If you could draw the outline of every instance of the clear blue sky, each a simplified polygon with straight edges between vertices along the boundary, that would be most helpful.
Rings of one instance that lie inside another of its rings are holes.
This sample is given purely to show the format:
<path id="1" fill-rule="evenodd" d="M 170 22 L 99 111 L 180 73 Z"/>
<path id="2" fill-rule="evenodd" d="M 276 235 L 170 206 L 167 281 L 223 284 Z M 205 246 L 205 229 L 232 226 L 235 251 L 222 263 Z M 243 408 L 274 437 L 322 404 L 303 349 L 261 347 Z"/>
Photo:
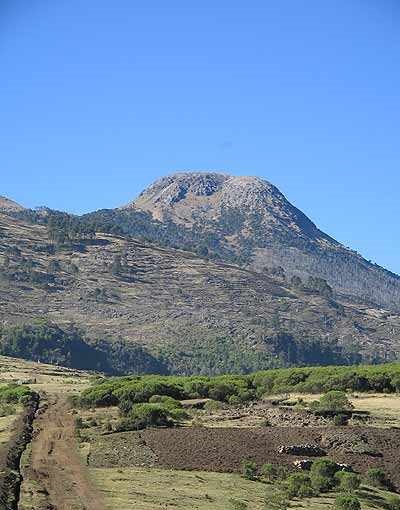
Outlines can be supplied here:
<path id="1" fill-rule="evenodd" d="M 1 192 L 28 206 L 44 205 L 77 213 L 126 203 L 157 177 L 180 169 L 223 170 L 234 174 L 259 175 L 274 183 L 323 230 L 374 261 L 400 273 L 399 206 L 400 172 L 400 0 L 229 0 L 176 1 L 94 0 L 0 0 L 0 154 Z"/>

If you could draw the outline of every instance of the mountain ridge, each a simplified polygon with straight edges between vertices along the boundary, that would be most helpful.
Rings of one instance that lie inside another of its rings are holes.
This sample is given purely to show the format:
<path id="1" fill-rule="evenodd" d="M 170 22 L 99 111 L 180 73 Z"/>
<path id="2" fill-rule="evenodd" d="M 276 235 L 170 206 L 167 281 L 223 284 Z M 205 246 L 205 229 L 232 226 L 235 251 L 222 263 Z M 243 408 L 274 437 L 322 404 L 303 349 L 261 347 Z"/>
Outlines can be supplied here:
<path id="1" fill-rule="evenodd" d="M 400 351 L 400 315 L 362 303 L 332 296 L 329 287 L 316 280 L 313 287 L 297 287 L 280 275 L 267 274 L 202 258 L 190 252 L 160 246 L 141 240 L 114 234 L 78 229 L 74 223 L 33 223 L 0 212 L 0 351 L 8 355 L 29 356 L 33 359 L 57 360 L 59 348 L 43 353 L 40 349 L 40 335 L 62 341 L 62 361 L 67 355 L 64 350 L 70 345 L 81 349 L 86 341 L 104 367 L 106 355 L 107 365 L 119 373 L 161 370 L 170 373 L 221 373 L 231 371 L 245 371 L 296 364 L 344 364 L 362 361 L 371 362 L 399 359 Z M 71 228 L 71 236 L 54 236 L 54 229 Z M 51 211 L 45 219 L 53 217 Z"/>
<path id="2" fill-rule="evenodd" d="M 336 291 L 350 294 L 395 309 L 400 308 L 400 276 L 368 261 L 355 251 L 343 245 L 321 230 L 301 211 L 290 203 L 277 187 L 260 177 L 242 176 L 232 176 L 226 173 L 208 172 L 179 172 L 157 180 L 122 210 L 146 211 L 156 220 L 166 224 L 172 224 L 196 231 L 198 237 L 214 234 L 218 237 L 218 243 L 225 251 L 234 253 L 242 265 L 261 271 L 266 268 L 283 266 L 289 278 L 295 276 L 305 279 L 316 275 L 326 279 Z"/>
<path id="3" fill-rule="evenodd" d="M 101 210 L 83 215 L 79 220 L 90 225 L 98 231 L 130 236 L 151 241 L 161 246 L 184 249 L 211 260 L 234 264 L 263 273 L 282 273 L 287 280 L 301 280 L 301 284 L 307 284 L 308 280 L 316 277 L 324 279 L 338 295 L 342 294 L 396 311 L 400 310 L 400 276 L 368 261 L 355 251 L 343 245 L 321 230 L 301 211 L 289 202 L 281 191 L 267 180 L 252 176 L 232 176 L 225 172 L 189 172 L 185 171 L 172 174 L 157 180 L 129 203 L 118 208 Z M 23 215 L 43 221 L 44 215 L 39 212 L 23 211 Z"/>

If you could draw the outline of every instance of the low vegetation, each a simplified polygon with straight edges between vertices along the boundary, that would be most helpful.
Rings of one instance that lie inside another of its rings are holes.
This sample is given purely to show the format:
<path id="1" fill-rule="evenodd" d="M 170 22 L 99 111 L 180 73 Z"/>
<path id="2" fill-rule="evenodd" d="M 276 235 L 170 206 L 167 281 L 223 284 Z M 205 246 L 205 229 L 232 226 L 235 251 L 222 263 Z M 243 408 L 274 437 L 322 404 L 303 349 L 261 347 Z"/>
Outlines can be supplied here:
<path id="1" fill-rule="evenodd" d="M 157 402 L 171 405 L 172 400 L 165 400 L 165 396 L 177 400 L 199 398 L 208 398 L 216 401 L 237 404 L 260 398 L 265 395 L 295 391 L 295 392 L 314 393 L 327 392 L 320 400 L 312 404 L 312 409 L 316 412 L 338 414 L 351 411 L 352 405 L 344 392 L 349 391 L 395 392 L 399 390 L 400 364 L 386 364 L 388 365 L 348 367 L 321 367 L 271 370 L 247 375 L 228 375 L 211 377 L 203 376 L 131 376 L 97 381 L 94 385 L 82 393 L 80 404 L 86 406 L 103 406 L 118 405 L 124 414 L 128 414 L 136 403 Z"/>

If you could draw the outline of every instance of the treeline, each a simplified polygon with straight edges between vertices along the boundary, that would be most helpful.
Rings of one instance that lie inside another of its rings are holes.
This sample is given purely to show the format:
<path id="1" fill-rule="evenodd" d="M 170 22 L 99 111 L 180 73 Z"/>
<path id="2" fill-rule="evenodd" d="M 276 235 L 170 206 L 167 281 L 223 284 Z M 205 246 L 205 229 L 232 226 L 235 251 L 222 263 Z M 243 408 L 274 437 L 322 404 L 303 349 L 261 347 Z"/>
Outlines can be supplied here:
<path id="1" fill-rule="evenodd" d="M 143 346 L 121 338 L 88 338 L 85 332 L 71 324 L 62 327 L 45 319 L 26 324 L 0 327 L 0 354 L 24 359 L 74 368 L 100 371 L 112 375 L 140 374 L 185 375 L 215 376 L 227 373 L 238 373 L 247 374 L 262 370 L 294 365 L 348 364 L 360 362 L 360 355 L 334 343 L 328 344 L 317 341 L 299 341 L 287 334 L 280 334 L 269 339 L 269 351 L 262 352 L 250 348 L 230 338 L 221 337 L 205 339 L 197 341 L 164 344 L 150 351 Z"/>
<path id="2" fill-rule="evenodd" d="M 72 325 L 62 328 L 55 324 L 44 320 L 38 320 L 30 324 L 5 327 L 0 328 L 0 355 L 8 356 L 79 369 L 93 370 L 100 371 L 110 374 L 120 375 L 128 373 L 165 373 L 165 368 L 162 363 L 137 344 L 128 343 L 120 339 L 102 339 L 89 341 L 79 329 Z"/>
<path id="3" fill-rule="evenodd" d="M 238 403 L 261 398 L 262 396 L 293 392 L 308 393 L 321 393 L 333 390 L 365 392 L 400 392 L 400 363 L 373 366 L 321 367 L 268 370 L 247 375 L 225 375 L 212 377 L 200 376 L 181 377 L 177 376 L 143 376 L 116 378 L 102 380 L 83 392 L 80 398 L 80 404 L 87 406 L 100 406 L 117 405 L 126 414 L 135 404 L 149 402 L 153 396 L 167 396 L 177 400 L 199 398 L 209 398 L 220 402 Z"/>

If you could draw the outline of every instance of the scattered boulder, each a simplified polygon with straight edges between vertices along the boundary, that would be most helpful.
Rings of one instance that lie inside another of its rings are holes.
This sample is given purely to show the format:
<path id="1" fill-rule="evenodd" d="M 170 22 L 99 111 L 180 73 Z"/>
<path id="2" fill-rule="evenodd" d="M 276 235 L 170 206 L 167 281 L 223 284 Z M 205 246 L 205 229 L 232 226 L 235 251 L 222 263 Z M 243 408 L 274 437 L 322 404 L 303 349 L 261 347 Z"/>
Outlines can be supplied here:
<path id="1" fill-rule="evenodd" d="M 296 468 L 304 471 L 308 471 L 310 470 L 313 463 L 313 461 L 309 459 L 305 459 L 301 460 L 297 460 L 293 462 L 294 467 L 296 467 Z"/>
<path id="2" fill-rule="evenodd" d="M 324 450 L 317 445 L 313 444 L 305 444 L 301 445 L 296 445 L 280 446 L 277 453 L 284 454 L 300 456 L 303 455 L 315 457 L 325 456 L 326 454 L 325 450 Z"/>
<path id="3" fill-rule="evenodd" d="M 300 460 L 297 460 L 293 462 L 293 466 L 297 468 L 298 469 L 305 471 L 309 471 L 310 470 L 312 466 L 314 461 L 310 459 L 304 459 Z M 342 463 L 336 463 L 336 466 L 338 471 L 349 472 L 353 472 L 353 470 L 350 465 Z"/>

